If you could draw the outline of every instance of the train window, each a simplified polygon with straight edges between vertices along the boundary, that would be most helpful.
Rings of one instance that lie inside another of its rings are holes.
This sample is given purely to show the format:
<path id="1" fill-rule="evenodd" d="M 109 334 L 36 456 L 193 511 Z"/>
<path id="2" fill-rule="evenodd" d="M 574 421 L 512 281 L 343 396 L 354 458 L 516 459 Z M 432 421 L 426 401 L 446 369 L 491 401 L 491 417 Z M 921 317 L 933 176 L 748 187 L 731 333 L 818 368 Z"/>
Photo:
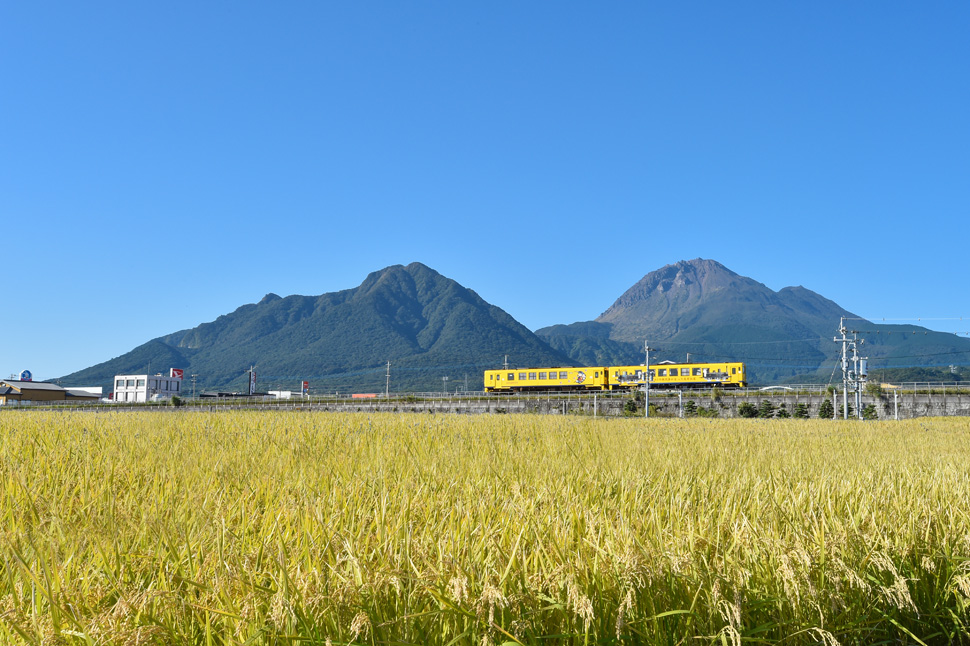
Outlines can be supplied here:
<path id="1" fill-rule="evenodd" d="M 526 373 L 522 372 L 524 373 L 519 373 L 519 379 L 522 380 L 526 380 L 527 376 Z"/>
<path id="2" fill-rule="evenodd" d="M 541 380 L 545 380 L 547 377 L 547 373 L 545 372 L 541 372 L 538 374 L 538 378 Z"/>
<path id="3" fill-rule="evenodd" d="M 731 372 L 732 374 L 736 374 L 736 368 L 734 367 L 732 367 Z"/>
<path id="4" fill-rule="evenodd" d="M 666 376 L 666 369 L 659 369 L 658 371 L 658 375 L 662 377 L 665 376 Z"/>
<path id="5" fill-rule="evenodd" d="M 655 370 L 649 370 L 649 376 L 650 378 L 654 378 L 655 376 Z"/>
<path id="6" fill-rule="evenodd" d="M 701 376 L 702 372 L 702 368 L 693 368 L 692 371 L 692 375 L 695 376 Z"/>
<path id="7" fill-rule="evenodd" d="M 514 373 L 508 373 L 507 378 L 509 381 L 513 381 L 515 380 L 515 376 Z"/>
<path id="8" fill-rule="evenodd" d="M 564 371 L 560 371 L 559 374 L 559 379 L 567 379 L 568 377 L 568 372 Z"/>
<path id="9" fill-rule="evenodd" d="M 594 378 L 599 378 L 599 371 L 595 371 L 594 374 Z"/>
<path id="10" fill-rule="evenodd" d="M 686 368 L 682 368 L 681 371 L 681 376 L 689 376 L 690 372 L 690 369 Z"/>
<path id="11" fill-rule="evenodd" d="M 535 380 L 536 378 L 536 374 L 535 372 L 532 372 L 528 373 L 528 379 L 531 380 Z"/>

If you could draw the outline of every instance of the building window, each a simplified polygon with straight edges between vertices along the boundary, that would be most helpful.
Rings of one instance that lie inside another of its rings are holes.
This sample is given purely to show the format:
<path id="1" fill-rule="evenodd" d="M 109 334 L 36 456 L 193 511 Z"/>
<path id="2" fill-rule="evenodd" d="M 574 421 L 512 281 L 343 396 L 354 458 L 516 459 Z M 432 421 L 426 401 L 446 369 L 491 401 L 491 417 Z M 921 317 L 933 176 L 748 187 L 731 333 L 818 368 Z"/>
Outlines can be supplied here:
<path id="1" fill-rule="evenodd" d="M 134 387 L 135 384 L 135 380 L 133 379 L 128 379 L 126 382 L 126 387 Z"/>
<path id="2" fill-rule="evenodd" d="M 119 380 L 116 380 L 116 388 L 123 388 L 125 384 L 125 380 L 121 379 L 117 379 Z"/>
<path id="3" fill-rule="evenodd" d="M 137 387 L 144 387 L 145 385 L 145 380 L 143 379 L 138 379 L 137 382 Z"/>
<path id="4" fill-rule="evenodd" d="M 173 389 L 174 392 L 178 392 L 179 390 L 179 386 L 180 382 L 179 381 L 176 381 L 172 382 L 173 386 L 174 386 Z"/>

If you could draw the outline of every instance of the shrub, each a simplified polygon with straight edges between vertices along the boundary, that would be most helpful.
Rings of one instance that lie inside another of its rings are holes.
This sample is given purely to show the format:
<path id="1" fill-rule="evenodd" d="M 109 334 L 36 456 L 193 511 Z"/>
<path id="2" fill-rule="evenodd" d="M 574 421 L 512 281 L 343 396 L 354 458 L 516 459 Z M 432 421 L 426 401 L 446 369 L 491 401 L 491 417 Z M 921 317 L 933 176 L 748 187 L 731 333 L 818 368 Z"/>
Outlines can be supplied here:
<path id="1" fill-rule="evenodd" d="M 768 400 L 763 400 L 761 404 L 757 410 L 757 417 L 764 419 L 770 419 L 774 417 L 775 412 L 775 408 L 773 404 Z"/>
<path id="2" fill-rule="evenodd" d="M 623 410 L 624 415 L 629 416 L 636 415 L 638 408 L 635 399 L 631 399 L 626 401 L 624 405 Z"/>
<path id="3" fill-rule="evenodd" d="M 748 402 L 743 402 L 738 405 L 737 410 L 738 416 L 746 418 L 754 418 L 758 416 L 758 408 L 752 404 Z"/>
<path id="4" fill-rule="evenodd" d="M 834 407 L 831 399 L 827 398 L 822 403 L 819 408 L 818 417 L 821 419 L 832 419 L 834 415 Z"/>

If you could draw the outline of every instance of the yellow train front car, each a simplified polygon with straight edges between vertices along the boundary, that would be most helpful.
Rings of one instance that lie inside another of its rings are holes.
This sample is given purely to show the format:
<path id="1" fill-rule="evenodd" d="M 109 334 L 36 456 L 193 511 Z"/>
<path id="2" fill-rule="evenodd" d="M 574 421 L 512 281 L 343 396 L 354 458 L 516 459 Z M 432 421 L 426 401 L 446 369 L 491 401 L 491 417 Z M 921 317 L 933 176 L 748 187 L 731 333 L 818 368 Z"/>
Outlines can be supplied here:
<path id="1" fill-rule="evenodd" d="M 484 371 L 485 392 L 560 391 L 581 390 L 618 390 L 643 388 L 646 381 L 646 372 L 642 366 L 634 366 L 503 369 Z M 698 363 L 679 363 L 666 362 L 652 365 L 649 371 L 651 388 L 732 387 L 745 387 L 747 383 L 744 364 L 740 362 Z"/>
<path id="2" fill-rule="evenodd" d="M 555 391 L 582 390 L 604 390 L 609 388 L 606 376 L 607 367 L 590 367 L 578 368 L 574 367 L 562 368 L 539 368 L 488 370 L 484 372 L 485 392 Z"/>

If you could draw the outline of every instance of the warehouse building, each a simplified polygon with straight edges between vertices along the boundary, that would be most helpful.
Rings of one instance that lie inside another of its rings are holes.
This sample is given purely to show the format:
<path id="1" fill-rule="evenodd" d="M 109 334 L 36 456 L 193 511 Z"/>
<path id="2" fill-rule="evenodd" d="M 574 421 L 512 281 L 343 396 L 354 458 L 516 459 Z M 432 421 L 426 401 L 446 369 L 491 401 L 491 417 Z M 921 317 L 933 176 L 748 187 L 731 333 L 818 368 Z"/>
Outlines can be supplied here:
<path id="1" fill-rule="evenodd" d="M 0 380 L 0 405 L 14 405 L 49 402 L 66 401 L 98 401 L 101 397 L 90 389 L 77 389 L 63 388 L 53 383 L 16 380 Z"/>

